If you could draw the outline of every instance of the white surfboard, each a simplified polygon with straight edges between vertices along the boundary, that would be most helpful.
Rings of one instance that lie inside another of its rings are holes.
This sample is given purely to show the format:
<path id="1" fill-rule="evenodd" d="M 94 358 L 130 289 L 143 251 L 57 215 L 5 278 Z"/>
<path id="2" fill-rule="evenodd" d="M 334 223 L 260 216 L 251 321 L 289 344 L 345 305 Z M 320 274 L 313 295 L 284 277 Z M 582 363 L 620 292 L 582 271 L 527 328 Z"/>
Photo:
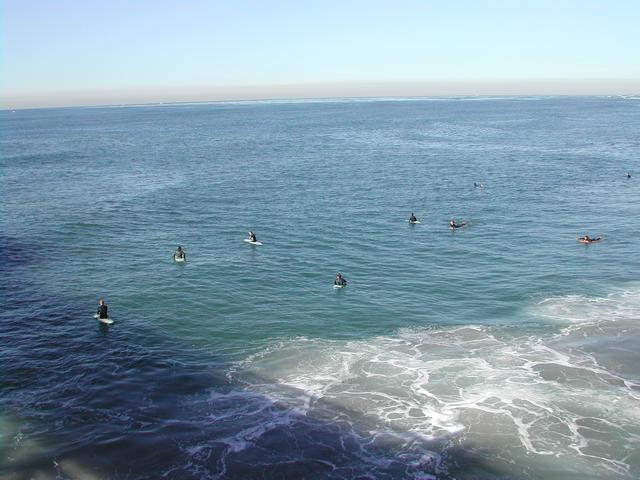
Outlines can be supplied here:
<path id="1" fill-rule="evenodd" d="M 107 324 L 109 325 L 114 323 L 115 322 L 111 319 L 109 318 L 99 318 L 98 314 L 94 314 L 94 318 L 95 318 L 102 323 Z"/>
<path id="2" fill-rule="evenodd" d="M 263 245 L 262 243 L 258 241 L 254 242 L 249 239 L 244 239 L 244 241 L 252 245 L 260 246 Z"/>
<path id="3" fill-rule="evenodd" d="M 338 285 L 334 284 L 333 287 L 335 289 L 340 289 L 345 287 L 347 285 Z"/>
<path id="4" fill-rule="evenodd" d="M 420 224 L 421 222 L 417 220 L 415 221 L 413 221 L 409 220 L 408 223 L 411 224 Z"/>
<path id="5" fill-rule="evenodd" d="M 185 259 L 184 255 L 183 257 L 178 257 L 174 255 L 174 261 L 177 262 L 185 262 Z"/>

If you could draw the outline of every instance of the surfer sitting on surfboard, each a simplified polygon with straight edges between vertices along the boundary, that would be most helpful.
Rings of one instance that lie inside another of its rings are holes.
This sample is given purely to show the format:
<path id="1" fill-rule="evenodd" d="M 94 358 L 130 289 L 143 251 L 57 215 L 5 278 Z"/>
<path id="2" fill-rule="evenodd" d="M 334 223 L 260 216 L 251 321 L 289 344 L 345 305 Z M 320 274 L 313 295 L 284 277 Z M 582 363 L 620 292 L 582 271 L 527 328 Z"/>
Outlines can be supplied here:
<path id="1" fill-rule="evenodd" d="M 340 274 L 342 273 L 337 273 L 336 276 L 334 283 L 334 285 L 341 286 L 345 286 L 347 283 L 346 279 Z"/>
<path id="2" fill-rule="evenodd" d="M 99 298 L 99 307 L 97 311 L 97 317 L 100 319 L 108 319 L 108 307 L 105 302 L 103 298 Z"/>
<path id="3" fill-rule="evenodd" d="M 410 217 L 409 220 L 410 223 L 413 223 L 417 222 L 417 219 L 413 212 L 412 212 Z"/>
<path id="4" fill-rule="evenodd" d="M 184 250 L 183 250 L 181 246 L 178 246 L 176 252 L 175 250 L 174 258 L 177 259 L 182 259 L 186 260 L 186 254 Z"/>
<path id="5" fill-rule="evenodd" d="M 253 243 L 257 242 L 257 239 L 255 233 L 251 231 L 249 231 L 248 234 L 248 240 Z"/>

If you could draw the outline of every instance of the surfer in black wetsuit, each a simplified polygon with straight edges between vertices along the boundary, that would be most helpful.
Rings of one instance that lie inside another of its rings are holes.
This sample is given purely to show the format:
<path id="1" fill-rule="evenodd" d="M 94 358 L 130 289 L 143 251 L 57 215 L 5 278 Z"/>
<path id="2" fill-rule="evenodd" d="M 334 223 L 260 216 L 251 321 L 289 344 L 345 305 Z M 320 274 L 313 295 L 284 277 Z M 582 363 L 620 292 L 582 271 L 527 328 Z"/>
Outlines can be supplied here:
<path id="1" fill-rule="evenodd" d="M 340 274 L 342 273 L 337 273 L 336 276 L 334 283 L 334 285 L 343 286 L 345 286 L 347 283 L 346 279 Z"/>
<path id="2" fill-rule="evenodd" d="M 409 217 L 409 222 L 413 223 L 417 222 L 417 219 L 413 212 L 412 211 L 410 218 Z"/>
<path id="3" fill-rule="evenodd" d="M 174 255 L 174 258 L 178 259 L 182 259 L 186 260 L 186 254 L 184 250 L 183 250 L 181 246 L 178 246 L 176 251 Z"/>
<path id="4" fill-rule="evenodd" d="M 107 319 L 108 317 L 108 307 L 105 302 L 103 298 L 99 298 L 99 307 L 97 311 L 98 318 L 101 319 Z"/>
<path id="5" fill-rule="evenodd" d="M 253 243 L 257 242 L 257 238 L 253 231 L 249 231 L 248 234 L 248 240 Z"/>
<path id="6" fill-rule="evenodd" d="M 449 224 L 451 229 L 457 229 L 462 227 L 466 225 L 467 222 L 464 221 L 458 224 L 459 223 L 456 223 L 455 219 L 452 219 Z"/>
<path id="7" fill-rule="evenodd" d="M 578 240 L 579 241 L 583 243 L 591 243 L 600 241 L 602 237 L 592 238 L 587 235 L 583 236 L 585 237 L 579 237 Z"/>
<path id="8" fill-rule="evenodd" d="M 629 180 L 631 178 L 631 174 L 628 172 L 627 172 L 626 176 Z"/>

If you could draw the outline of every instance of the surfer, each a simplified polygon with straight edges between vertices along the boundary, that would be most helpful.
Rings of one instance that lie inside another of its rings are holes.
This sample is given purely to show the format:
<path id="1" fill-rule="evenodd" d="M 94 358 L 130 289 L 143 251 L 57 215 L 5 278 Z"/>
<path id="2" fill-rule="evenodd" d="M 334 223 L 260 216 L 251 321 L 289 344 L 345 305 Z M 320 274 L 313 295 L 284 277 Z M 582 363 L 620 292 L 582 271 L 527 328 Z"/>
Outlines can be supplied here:
<path id="1" fill-rule="evenodd" d="M 416 217 L 412 211 L 410 218 L 409 219 L 410 224 L 411 223 L 416 223 L 418 221 Z"/>
<path id="2" fill-rule="evenodd" d="M 593 238 L 591 238 L 587 235 L 582 236 L 584 237 L 578 237 L 578 239 L 577 240 L 582 243 L 590 243 L 597 242 L 601 240 L 601 237 Z"/>
<path id="3" fill-rule="evenodd" d="M 178 246 L 176 252 L 175 250 L 174 258 L 177 259 L 182 259 L 186 260 L 186 253 L 182 248 L 181 246 Z"/>
<path id="4" fill-rule="evenodd" d="M 97 315 L 99 319 L 108 319 L 108 307 L 105 302 L 103 298 L 99 298 L 99 307 L 97 311 Z"/>
<path id="5" fill-rule="evenodd" d="M 459 223 L 461 224 L 456 223 L 455 219 L 452 219 L 450 222 L 450 228 L 454 229 L 459 228 L 465 225 L 465 222 Z"/>
<path id="6" fill-rule="evenodd" d="M 253 231 L 249 231 L 248 234 L 248 240 L 253 243 L 257 242 L 257 238 Z"/>
<path id="7" fill-rule="evenodd" d="M 342 273 L 337 273 L 334 281 L 334 285 L 339 286 L 346 286 L 347 282 L 345 278 L 340 274 Z"/>
<path id="8" fill-rule="evenodd" d="M 628 172 L 627 171 L 626 176 L 629 180 L 631 178 L 631 174 Z"/>

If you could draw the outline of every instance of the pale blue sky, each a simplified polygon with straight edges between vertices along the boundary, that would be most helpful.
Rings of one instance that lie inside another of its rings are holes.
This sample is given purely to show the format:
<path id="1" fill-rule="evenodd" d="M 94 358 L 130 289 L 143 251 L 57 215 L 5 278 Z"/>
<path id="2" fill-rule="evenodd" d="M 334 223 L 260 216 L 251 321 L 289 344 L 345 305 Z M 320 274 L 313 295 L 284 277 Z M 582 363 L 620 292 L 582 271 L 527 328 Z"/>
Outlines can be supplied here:
<path id="1" fill-rule="evenodd" d="M 131 100 L 148 100 L 145 91 L 168 100 L 192 99 L 188 93 L 236 98 L 256 96 L 256 92 L 278 91 L 278 96 L 287 96 L 287 85 L 295 97 L 308 90 L 310 96 L 323 96 L 323 84 L 327 94 L 340 91 L 339 85 L 350 85 L 350 91 L 358 92 L 357 84 L 385 84 L 384 93 L 403 95 L 402 84 L 427 85 L 436 81 L 444 94 L 448 83 L 471 85 L 512 84 L 532 85 L 541 80 L 551 89 L 555 80 L 567 88 L 580 82 L 640 85 L 640 0 L 563 0 L 357 1 L 188 1 L 2 0 L 2 78 L 3 104 L 64 96 L 70 104 L 86 102 L 91 95 L 112 97 L 128 92 Z M 375 88 L 362 88 L 364 93 L 375 93 Z"/>

